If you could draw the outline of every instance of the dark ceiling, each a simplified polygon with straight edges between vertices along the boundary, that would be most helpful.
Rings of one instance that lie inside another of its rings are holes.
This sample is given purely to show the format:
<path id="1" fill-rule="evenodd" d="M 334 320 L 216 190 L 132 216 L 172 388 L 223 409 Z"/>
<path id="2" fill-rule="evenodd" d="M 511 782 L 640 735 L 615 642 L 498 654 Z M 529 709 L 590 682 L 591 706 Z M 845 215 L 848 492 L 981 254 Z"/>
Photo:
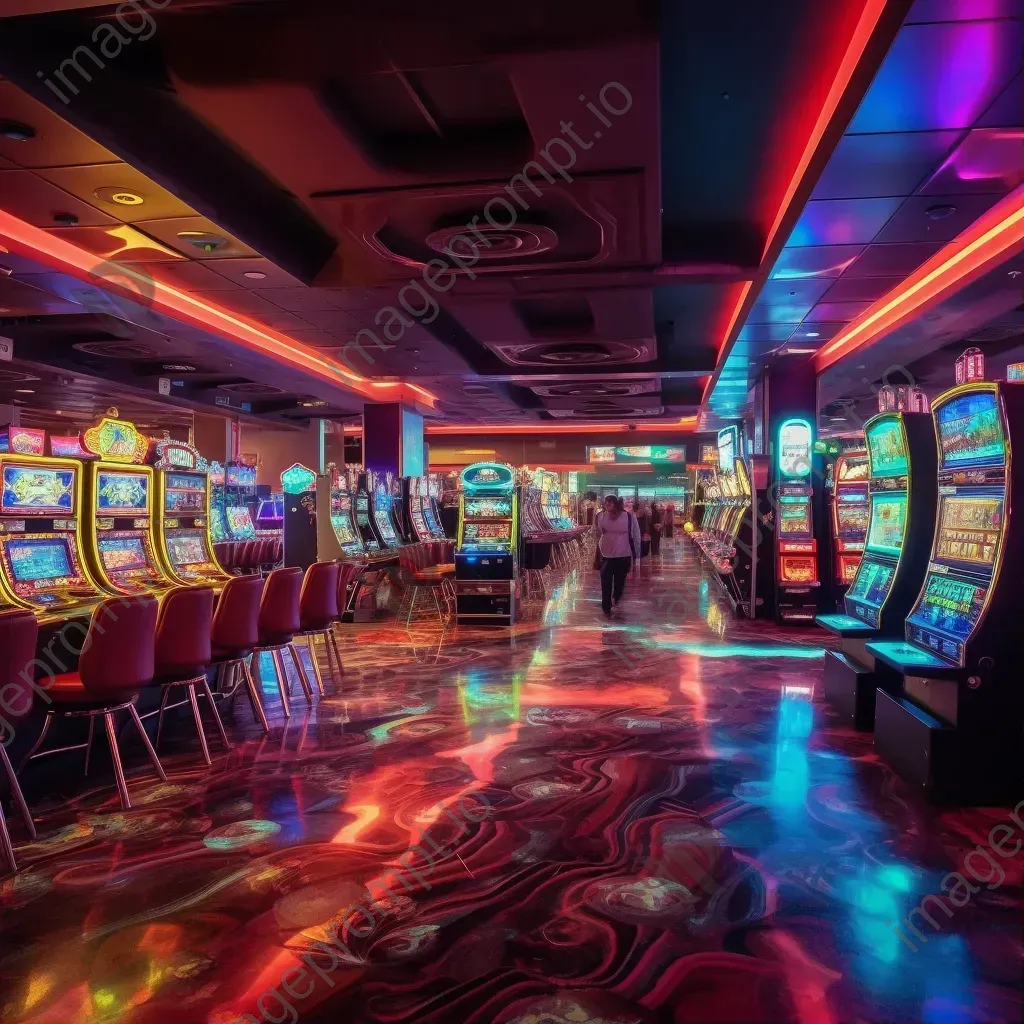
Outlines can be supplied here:
<path id="1" fill-rule="evenodd" d="M 104 259 L 128 266 L 315 351 L 373 381 L 412 381 L 436 395 L 439 415 L 467 422 L 664 420 L 668 424 L 698 411 L 740 283 L 764 278 L 814 182 L 810 172 L 781 226 L 775 223 L 786 185 L 865 0 L 742 0 L 730 4 L 637 0 L 526 0 L 512 9 L 477 2 L 338 4 L 329 0 L 175 1 L 126 25 L 109 5 L 13 0 L 4 10 L 39 14 L 4 19 L 0 44 L 0 120 L 30 127 L 27 140 L 0 135 L 0 205 L 9 214 Z M 166 364 L 192 365 L 179 397 L 201 404 L 247 399 L 253 414 L 299 419 L 314 408 L 341 417 L 357 414 L 365 396 L 300 377 L 206 332 L 135 314 L 131 303 L 83 310 L 59 275 L 21 265 L 0 286 L 0 332 L 15 338 L 18 354 L 153 389 Z M 887 3 L 844 100 L 852 114 L 910 4 Z M 434 292 L 423 287 L 422 270 L 447 247 L 465 256 L 461 269 Z M 840 122 L 820 141 L 822 166 L 843 127 Z M 81 348 L 82 340 L 118 346 L 107 353 Z"/>

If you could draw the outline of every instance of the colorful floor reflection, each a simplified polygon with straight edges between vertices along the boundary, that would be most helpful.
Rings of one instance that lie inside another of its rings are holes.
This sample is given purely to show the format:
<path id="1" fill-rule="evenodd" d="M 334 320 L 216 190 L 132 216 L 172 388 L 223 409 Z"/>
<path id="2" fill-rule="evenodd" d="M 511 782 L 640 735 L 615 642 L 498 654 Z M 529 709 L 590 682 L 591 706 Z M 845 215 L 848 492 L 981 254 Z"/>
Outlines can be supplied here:
<path id="1" fill-rule="evenodd" d="M 206 774 L 188 749 L 168 757 L 169 783 L 133 776 L 137 808 L 122 814 L 108 782 L 40 813 L 39 842 L 19 847 L 26 870 L 2 883 L 1 1016 L 10 1021 L 227 1024 L 239 1020 L 445 1024 L 711 1022 L 1006 1021 L 1021 1019 L 1021 853 L 998 862 L 1003 884 L 975 882 L 967 904 L 944 913 L 933 900 L 913 919 L 918 932 L 898 926 L 997 824 L 1013 824 L 1007 811 L 926 812 L 872 755 L 870 739 L 836 728 L 818 697 L 823 635 L 732 621 L 679 541 L 636 581 L 610 625 L 601 617 L 593 572 L 564 584 L 514 634 L 347 626 L 343 691 L 265 739 L 254 735 L 246 706 L 235 707 L 235 747 Z"/>

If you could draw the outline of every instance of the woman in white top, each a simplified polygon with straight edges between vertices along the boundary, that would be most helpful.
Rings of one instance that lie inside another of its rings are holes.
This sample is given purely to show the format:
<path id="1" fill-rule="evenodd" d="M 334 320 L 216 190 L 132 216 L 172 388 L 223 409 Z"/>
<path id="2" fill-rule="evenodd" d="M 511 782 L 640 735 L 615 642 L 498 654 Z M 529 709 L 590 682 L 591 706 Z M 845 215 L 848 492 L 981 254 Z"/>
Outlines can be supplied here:
<path id="1" fill-rule="evenodd" d="M 605 615 L 610 617 L 613 604 L 617 604 L 622 597 L 625 581 L 633 560 L 639 556 L 641 545 L 641 536 L 638 523 L 634 514 L 624 509 L 622 500 L 613 495 L 607 495 L 604 500 L 603 510 L 595 518 L 594 529 L 601 557 L 602 609 Z"/>

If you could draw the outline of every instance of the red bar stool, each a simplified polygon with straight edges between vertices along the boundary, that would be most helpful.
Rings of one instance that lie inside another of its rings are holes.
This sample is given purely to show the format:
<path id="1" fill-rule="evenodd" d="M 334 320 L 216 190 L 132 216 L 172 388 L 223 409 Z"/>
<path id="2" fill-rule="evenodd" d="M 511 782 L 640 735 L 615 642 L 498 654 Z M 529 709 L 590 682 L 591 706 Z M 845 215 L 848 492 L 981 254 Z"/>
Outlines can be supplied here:
<path id="1" fill-rule="evenodd" d="M 300 596 L 300 633 L 306 637 L 311 661 L 320 695 L 325 696 L 325 689 L 314 643 L 316 637 L 323 638 L 328 667 L 333 682 L 337 682 L 341 673 L 341 661 L 333 631 L 333 624 L 339 620 L 338 592 L 341 567 L 337 562 L 315 562 L 307 568 Z M 336 676 L 334 666 L 335 660 L 339 671 Z"/>
<path id="2" fill-rule="evenodd" d="M 238 685 L 233 682 L 234 675 L 240 672 L 244 680 L 254 716 L 267 734 L 270 730 L 260 692 L 253 677 L 248 661 L 259 642 L 258 620 L 264 589 L 264 580 L 258 576 L 238 576 L 228 581 L 221 592 L 211 628 L 211 659 L 220 672 L 227 674 L 225 696 L 234 692 Z"/>
<path id="3" fill-rule="evenodd" d="M 207 674 L 212 662 L 211 642 L 214 600 L 212 587 L 177 587 L 163 596 L 157 621 L 155 643 L 155 683 L 163 688 L 159 711 L 142 715 L 143 719 L 156 714 L 158 718 L 155 747 L 159 748 L 165 711 L 190 703 L 199 738 L 204 761 L 208 765 L 212 764 L 198 701 L 200 693 L 206 696 L 221 740 L 227 749 L 231 747 L 207 680 Z M 174 689 L 181 686 L 188 687 L 188 699 L 172 704 L 168 701 Z"/>
<path id="4" fill-rule="evenodd" d="M 259 657 L 264 651 L 272 653 L 279 691 L 285 716 L 290 717 L 289 683 L 283 657 L 285 650 L 291 655 L 308 703 L 312 703 L 312 688 L 294 645 L 294 637 L 302 631 L 299 607 L 304 574 L 297 566 L 273 570 L 266 578 L 258 619 L 258 643 L 253 655 L 253 674 L 258 680 L 260 671 Z"/>
<path id="5" fill-rule="evenodd" d="M 87 776 L 96 716 L 103 716 L 122 808 L 128 810 L 131 804 L 118 746 L 115 713 L 126 709 L 134 723 L 160 780 L 166 781 L 166 774 L 149 739 L 134 703 L 141 690 L 154 680 L 155 634 L 158 606 L 156 598 L 144 596 L 107 599 L 94 609 L 79 659 L 78 671 L 58 675 L 46 690 L 54 704 L 47 711 L 40 736 L 19 767 L 19 773 L 35 758 L 78 749 L 86 750 L 85 771 Z M 89 735 L 85 743 L 62 748 L 40 750 L 52 721 L 56 715 L 69 718 L 89 717 Z"/>
<path id="6" fill-rule="evenodd" d="M 32 707 L 32 690 L 23 675 L 34 662 L 39 628 L 33 612 L 22 610 L 0 611 L 0 693 L 4 711 L 13 721 L 3 720 L 6 743 L 13 737 L 16 724 L 27 716 Z M 36 839 L 36 831 L 33 820 L 4 745 L 0 745 L 0 759 L 7 777 L 13 800 L 17 803 L 31 838 Z M 13 847 L 7 828 L 2 807 L 0 807 L 0 846 L 11 870 L 16 872 L 17 864 Z M 6 695 L 9 691 L 14 699 L 10 701 Z"/>

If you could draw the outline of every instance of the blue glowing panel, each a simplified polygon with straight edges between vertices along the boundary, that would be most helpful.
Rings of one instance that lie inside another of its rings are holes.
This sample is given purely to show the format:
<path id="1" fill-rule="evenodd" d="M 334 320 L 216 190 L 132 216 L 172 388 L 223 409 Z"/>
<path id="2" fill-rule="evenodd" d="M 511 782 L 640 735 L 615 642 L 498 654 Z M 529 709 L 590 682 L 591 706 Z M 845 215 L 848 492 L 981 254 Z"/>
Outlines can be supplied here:
<path id="1" fill-rule="evenodd" d="M 942 242 L 922 243 L 918 242 L 871 245 L 856 259 L 844 276 L 857 277 L 906 277 L 942 248 Z"/>
<path id="2" fill-rule="evenodd" d="M 807 204 L 787 243 L 787 247 L 800 246 L 850 245 L 870 242 L 901 205 L 901 197 L 813 201 Z"/>
<path id="3" fill-rule="evenodd" d="M 811 310 L 813 303 L 784 304 L 771 304 L 758 302 L 753 305 L 748 316 L 748 324 L 785 324 L 794 325 L 799 323 Z"/>
<path id="4" fill-rule="evenodd" d="M 864 250 L 864 245 L 837 245 L 835 246 L 806 246 L 787 248 L 782 250 L 771 273 L 771 279 L 787 280 L 809 278 L 838 278 Z"/>
<path id="5" fill-rule="evenodd" d="M 820 344 L 834 337 L 845 325 L 840 323 L 820 323 L 809 319 L 798 327 L 789 340 L 802 342 L 806 341 Z"/>
<path id="6" fill-rule="evenodd" d="M 813 200 L 906 196 L 911 194 L 958 141 L 961 132 L 953 131 L 934 132 L 848 135 L 841 139 L 811 195 Z"/>
<path id="7" fill-rule="evenodd" d="M 988 21 L 984 22 L 953 22 L 905 26 L 899 33 L 851 123 L 849 133 L 905 132 L 970 127 L 1006 86 L 1017 71 L 1024 40 L 1024 21 Z"/>
<path id="8" fill-rule="evenodd" d="M 1002 195 L 992 194 L 984 195 L 973 194 L 953 196 L 918 196 L 907 199 L 897 213 L 878 235 L 877 242 L 948 242 L 957 236 L 1000 199 Z M 936 220 L 931 219 L 929 212 L 937 207 L 953 208 L 951 212 Z M 1019 150 L 1022 154 L 1022 166 L 1024 166 L 1024 143 L 1019 143 Z"/>
<path id="9" fill-rule="evenodd" d="M 964 580 L 929 572 L 926 577 L 924 590 L 917 606 L 909 619 L 908 623 L 939 631 L 962 641 L 969 637 L 980 618 L 987 589 Z"/>
<path id="10" fill-rule="evenodd" d="M 899 277 L 886 277 L 854 278 L 845 276 L 835 282 L 823 298 L 828 302 L 858 302 L 865 301 L 872 302 L 903 283 L 904 279 Z"/>
<path id="11" fill-rule="evenodd" d="M 7 551 L 14 579 L 18 582 L 31 582 L 72 577 L 72 573 L 69 548 L 67 541 L 59 539 L 35 539 L 19 540 L 13 539 L 8 544 Z"/>
<path id="12" fill-rule="evenodd" d="M 944 201 L 956 206 L 958 214 L 966 196 L 974 193 L 1003 195 L 1024 181 L 1024 127 L 1024 110 L 1015 129 L 979 129 L 972 131 L 919 190 L 921 196 L 938 197 L 943 195 L 958 197 Z M 932 197 L 931 204 L 941 204 L 944 200 Z M 1024 81 L 1018 81 L 1018 87 L 1024 90 Z"/>
<path id="13" fill-rule="evenodd" d="M 71 511 L 73 502 L 74 480 L 74 470 L 38 468 L 12 465 L 3 468 L 2 498 L 0 505 L 4 512 L 26 514 L 53 512 L 59 513 Z"/>

